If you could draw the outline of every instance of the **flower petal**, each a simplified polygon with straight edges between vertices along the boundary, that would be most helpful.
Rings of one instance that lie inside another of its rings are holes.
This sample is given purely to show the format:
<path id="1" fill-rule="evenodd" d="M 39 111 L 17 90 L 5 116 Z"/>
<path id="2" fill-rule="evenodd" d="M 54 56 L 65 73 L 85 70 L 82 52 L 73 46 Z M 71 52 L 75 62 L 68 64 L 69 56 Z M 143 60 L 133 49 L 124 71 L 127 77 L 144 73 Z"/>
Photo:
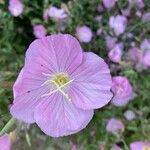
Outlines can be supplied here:
<path id="1" fill-rule="evenodd" d="M 89 110 L 89 111 L 79 109 L 74 106 L 71 102 L 66 100 L 61 93 L 55 93 L 52 97 L 51 95 L 51 100 L 41 101 L 35 110 L 34 115 L 36 122 L 41 129 L 44 133 L 53 137 L 56 137 L 69 135 L 77 132 L 86 127 L 86 126 L 92 118 L 93 114 L 93 110 Z"/>
<path id="2" fill-rule="evenodd" d="M 56 35 L 53 35 L 45 37 L 41 38 L 43 39 L 38 39 L 33 42 L 32 43 L 29 47 L 26 54 L 26 65 L 28 68 L 28 69 L 32 71 L 37 70 L 41 73 L 41 68 L 45 69 L 45 73 L 49 73 L 49 74 L 53 73 L 68 72 L 68 74 L 70 73 L 80 65 L 82 61 L 82 57 L 83 53 L 78 41 L 73 37 L 70 35 L 64 34 L 66 35 L 60 34 Z"/>
<path id="3" fill-rule="evenodd" d="M 70 89 L 69 94 L 71 97 L 73 102 L 78 108 L 87 109 L 94 109 L 102 107 L 108 103 L 111 99 L 112 98 L 112 94 L 110 91 L 111 86 L 112 82 L 110 72 L 107 65 L 106 64 L 103 60 L 96 55 L 92 53 L 84 53 L 84 56 L 82 65 L 71 75 L 74 80 L 74 81 L 71 85 Z"/>
<path id="4" fill-rule="evenodd" d="M 42 95 L 47 93 L 52 89 L 50 85 L 46 85 L 42 86 L 45 80 L 43 75 L 43 80 L 42 77 L 33 75 L 31 77 L 30 73 L 26 71 L 23 67 L 13 87 L 14 99 L 12 107 L 10 109 L 11 114 L 16 118 L 24 121 L 29 123 L 34 122 L 33 113 L 33 111 L 38 102 L 42 99 Z"/>
<path id="5" fill-rule="evenodd" d="M 19 120 L 21 120 L 28 123 L 32 123 L 36 121 L 34 121 L 33 112 L 35 108 L 38 104 L 41 101 L 39 100 L 43 100 L 42 95 L 49 92 L 49 87 L 41 87 L 41 88 L 34 90 L 24 93 L 23 94 L 16 97 L 13 104 L 10 109 L 10 112 L 13 116 L 14 117 L 18 119 Z"/>

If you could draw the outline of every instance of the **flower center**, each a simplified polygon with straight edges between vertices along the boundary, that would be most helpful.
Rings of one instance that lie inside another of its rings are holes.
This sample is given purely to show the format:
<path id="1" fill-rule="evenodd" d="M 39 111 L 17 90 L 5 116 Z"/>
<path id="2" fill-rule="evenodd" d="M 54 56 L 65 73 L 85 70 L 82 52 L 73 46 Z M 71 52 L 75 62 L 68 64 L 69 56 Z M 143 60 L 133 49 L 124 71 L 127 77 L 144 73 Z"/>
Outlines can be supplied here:
<path id="1" fill-rule="evenodd" d="M 144 145 L 143 150 L 150 150 L 150 146 L 145 146 Z"/>
<path id="2" fill-rule="evenodd" d="M 70 80 L 69 76 L 63 73 L 59 73 L 61 74 L 56 74 L 52 79 L 48 80 L 45 81 L 42 85 L 42 86 L 46 84 L 51 84 L 55 86 L 55 89 L 54 90 L 49 92 L 50 93 L 43 94 L 42 97 L 49 96 L 59 91 L 66 99 L 70 101 L 71 99 L 69 95 L 64 91 L 64 87 L 65 87 L 73 81 L 74 80 Z M 46 76 L 51 77 L 51 75 L 49 74 L 42 73 Z"/>
<path id="3" fill-rule="evenodd" d="M 69 83 L 69 77 L 67 75 L 63 74 L 60 74 L 56 75 L 53 79 L 53 80 L 59 87 L 67 83 L 68 81 Z"/>

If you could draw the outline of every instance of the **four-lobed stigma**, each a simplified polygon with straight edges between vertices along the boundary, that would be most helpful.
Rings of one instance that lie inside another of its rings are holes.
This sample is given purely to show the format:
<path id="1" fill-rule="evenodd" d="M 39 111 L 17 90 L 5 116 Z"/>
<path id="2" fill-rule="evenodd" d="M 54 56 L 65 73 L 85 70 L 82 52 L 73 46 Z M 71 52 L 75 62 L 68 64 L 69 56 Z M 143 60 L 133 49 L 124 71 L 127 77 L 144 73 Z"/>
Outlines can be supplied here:
<path id="1" fill-rule="evenodd" d="M 73 78 L 71 81 L 69 77 L 69 76 L 63 73 L 60 73 L 53 76 L 53 77 L 49 74 L 47 74 L 43 73 L 43 75 L 50 77 L 52 77 L 52 78 L 45 81 L 42 85 L 42 86 L 46 84 L 52 84 L 54 86 L 54 90 L 49 92 L 50 93 L 43 94 L 41 97 L 49 96 L 57 92 L 59 92 L 69 101 L 71 101 L 71 97 L 64 91 L 64 88 L 72 82 L 73 82 Z"/>

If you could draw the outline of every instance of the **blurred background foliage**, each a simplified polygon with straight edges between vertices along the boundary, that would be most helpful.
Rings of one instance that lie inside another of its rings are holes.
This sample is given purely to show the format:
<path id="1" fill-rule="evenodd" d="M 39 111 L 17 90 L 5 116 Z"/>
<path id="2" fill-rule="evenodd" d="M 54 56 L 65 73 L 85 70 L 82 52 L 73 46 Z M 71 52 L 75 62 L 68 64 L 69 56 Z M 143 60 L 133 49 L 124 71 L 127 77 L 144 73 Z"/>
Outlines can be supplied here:
<path id="1" fill-rule="evenodd" d="M 43 24 L 46 28 L 48 34 L 59 33 L 69 33 L 75 36 L 75 30 L 78 25 L 87 25 L 92 29 L 94 36 L 91 42 L 86 44 L 80 43 L 85 51 L 91 51 L 102 57 L 108 62 L 107 57 L 107 53 L 105 45 L 105 40 L 103 35 L 97 36 L 96 32 L 98 28 L 104 29 L 110 36 L 113 32 L 109 29 L 108 22 L 110 16 L 120 14 L 120 10 L 127 6 L 127 0 L 120 0 L 115 7 L 110 10 L 105 10 L 101 12 L 97 12 L 97 6 L 103 3 L 101 0 L 34 0 L 22 0 L 25 7 L 23 14 L 19 17 L 13 17 L 8 10 L 8 1 L 0 0 L 0 73 L 0 130 L 10 118 L 9 111 L 9 106 L 11 105 L 13 97 L 12 90 L 12 86 L 24 62 L 24 56 L 27 48 L 31 42 L 35 39 L 33 33 L 32 26 L 35 24 Z M 133 101 L 129 103 L 126 107 L 120 108 L 109 105 L 108 106 L 96 111 L 93 119 L 89 124 L 87 128 L 76 134 L 71 136 L 55 139 L 45 136 L 35 125 L 31 125 L 29 130 L 22 130 L 17 141 L 14 145 L 14 150 L 65 150 L 69 150 L 72 144 L 77 144 L 77 147 L 82 150 L 99 150 L 100 144 L 104 144 L 108 150 L 109 150 L 112 145 L 116 143 L 124 149 L 127 149 L 130 142 L 138 140 L 150 140 L 150 77 L 149 70 L 138 72 L 129 66 L 121 68 L 122 69 L 112 72 L 113 75 L 124 75 L 128 77 L 138 95 Z M 139 18 L 134 17 L 135 12 L 138 8 L 134 7 L 130 16 L 128 26 L 126 32 L 130 32 L 134 35 L 134 39 L 138 46 L 144 38 L 150 38 L 150 23 L 142 23 Z M 50 4 L 59 7 L 63 7 L 68 12 L 69 16 L 68 20 L 63 22 L 55 22 L 49 19 L 48 21 L 43 20 L 43 10 L 47 8 Z M 125 132 L 119 136 L 115 136 L 109 133 L 107 133 L 105 128 L 107 120 L 112 117 L 120 118 L 124 123 L 126 127 Z M 123 114 L 128 109 L 133 110 L 138 117 L 132 121 L 128 121 L 124 119 Z M 125 45 L 125 51 L 128 51 L 130 39 L 126 39 L 126 34 L 123 36 L 119 37 L 119 41 L 123 41 Z M 150 0 L 145 0 L 146 8 L 141 11 L 146 11 L 150 10 Z M 103 18 L 101 22 L 95 22 L 95 15 L 102 15 Z M 31 147 L 27 142 L 30 136 Z M 139 113 L 142 112 L 142 115 Z"/>

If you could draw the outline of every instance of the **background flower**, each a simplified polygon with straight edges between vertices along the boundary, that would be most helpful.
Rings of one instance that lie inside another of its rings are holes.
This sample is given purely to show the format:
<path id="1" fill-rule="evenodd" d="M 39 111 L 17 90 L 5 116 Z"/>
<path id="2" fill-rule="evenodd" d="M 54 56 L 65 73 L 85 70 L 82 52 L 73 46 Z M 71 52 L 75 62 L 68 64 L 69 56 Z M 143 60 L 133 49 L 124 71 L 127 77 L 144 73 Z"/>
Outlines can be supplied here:
<path id="1" fill-rule="evenodd" d="M 133 150 L 142 150 L 149 149 L 150 147 L 150 142 L 136 141 L 130 144 L 130 149 Z"/>
<path id="2" fill-rule="evenodd" d="M 124 131 L 125 127 L 122 121 L 115 118 L 111 118 L 108 122 L 106 126 L 106 130 L 109 132 L 114 133 L 112 134 L 117 134 Z"/>
<path id="3" fill-rule="evenodd" d="M 0 150 L 10 150 L 11 148 L 11 141 L 8 135 L 2 135 L 4 136 L 0 136 Z"/>
<path id="4" fill-rule="evenodd" d="M 124 16 L 118 15 L 116 16 L 111 16 L 109 19 L 109 24 L 110 28 L 112 28 L 113 29 L 115 34 L 118 36 L 123 33 L 124 33 L 125 30 L 127 25 L 127 18 Z"/>
<path id="5" fill-rule="evenodd" d="M 92 32 L 90 28 L 86 26 L 79 26 L 81 27 L 77 27 L 76 30 L 76 34 L 80 42 L 84 42 L 87 43 L 91 41 L 92 37 Z"/>
<path id="6" fill-rule="evenodd" d="M 124 114 L 125 118 L 130 121 L 131 120 L 135 119 L 136 117 L 135 113 L 133 111 L 129 110 L 127 110 Z"/>
<path id="7" fill-rule="evenodd" d="M 53 18 L 57 20 L 60 19 L 65 19 L 67 16 L 67 14 L 66 14 L 64 9 L 60 9 L 54 6 L 50 6 L 48 10 L 48 15 Z"/>
<path id="8" fill-rule="evenodd" d="M 22 14 L 24 8 L 23 4 L 19 1 L 21 0 L 9 0 L 9 4 L 8 8 L 11 14 L 16 17 Z"/>
<path id="9" fill-rule="evenodd" d="M 33 32 L 36 38 L 41 38 L 45 36 L 46 36 L 46 30 L 44 26 L 42 25 L 34 25 L 33 28 Z"/>
<path id="10" fill-rule="evenodd" d="M 110 8 L 114 7 L 115 4 L 117 0 L 103 0 L 103 3 L 106 8 Z"/>
<path id="11" fill-rule="evenodd" d="M 112 104 L 119 107 L 119 106 L 123 106 L 125 105 L 131 100 L 135 97 L 135 94 L 131 85 L 126 77 L 120 76 L 116 76 L 112 78 L 113 83 L 112 84 L 112 90 L 114 94 L 114 96 L 111 102 L 112 102 Z"/>

